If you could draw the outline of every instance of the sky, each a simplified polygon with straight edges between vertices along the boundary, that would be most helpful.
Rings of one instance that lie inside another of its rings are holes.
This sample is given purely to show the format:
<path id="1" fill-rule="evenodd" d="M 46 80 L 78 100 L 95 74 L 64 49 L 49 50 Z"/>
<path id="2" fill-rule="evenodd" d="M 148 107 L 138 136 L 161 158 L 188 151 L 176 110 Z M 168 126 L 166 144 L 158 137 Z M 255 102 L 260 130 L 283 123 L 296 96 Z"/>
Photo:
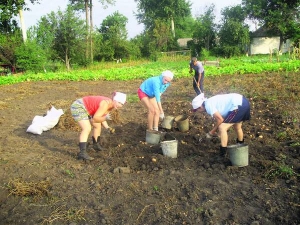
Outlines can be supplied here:
<path id="1" fill-rule="evenodd" d="M 107 9 L 103 9 L 103 7 L 98 0 L 93 0 L 94 7 L 93 8 L 93 22 L 95 27 L 100 27 L 100 25 L 105 18 L 110 15 L 117 11 L 128 19 L 127 28 L 128 34 L 128 38 L 132 38 L 141 33 L 144 29 L 143 25 L 138 23 L 134 15 L 134 12 L 137 12 L 136 4 L 134 0 L 116 0 L 115 6 L 109 5 Z M 57 12 L 59 9 L 63 11 L 66 7 L 69 1 L 67 0 L 40 0 L 40 4 L 31 4 L 29 0 L 26 0 L 27 5 L 30 9 L 30 11 L 24 11 L 23 16 L 24 14 L 25 25 L 27 29 L 32 26 L 36 25 L 42 16 L 46 16 L 48 14 L 53 11 Z M 206 11 L 205 7 L 214 4 L 216 12 L 216 18 L 220 20 L 220 10 L 228 6 L 232 6 L 236 5 L 241 4 L 241 0 L 206 0 L 202 1 L 198 0 L 189 0 L 192 4 L 192 16 L 196 17 L 202 14 Z M 85 17 L 84 12 L 83 15 L 83 20 Z"/>

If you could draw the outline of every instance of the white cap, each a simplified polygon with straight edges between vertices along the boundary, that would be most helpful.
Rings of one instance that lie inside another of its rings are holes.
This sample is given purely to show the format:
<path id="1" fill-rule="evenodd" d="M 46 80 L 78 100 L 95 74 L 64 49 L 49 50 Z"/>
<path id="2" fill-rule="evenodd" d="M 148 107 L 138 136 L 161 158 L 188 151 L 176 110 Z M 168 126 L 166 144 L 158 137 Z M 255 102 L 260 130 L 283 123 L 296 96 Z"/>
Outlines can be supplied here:
<path id="1" fill-rule="evenodd" d="M 207 99 L 204 97 L 204 93 L 202 93 L 196 97 L 192 100 L 192 106 L 194 110 L 195 110 L 202 106 L 203 102 Z"/>
<path id="2" fill-rule="evenodd" d="M 125 104 L 126 100 L 126 94 L 119 92 L 115 92 L 115 94 L 113 98 L 113 100 L 122 103 L 120 104 Z"/>
<path id="3" fill-rule="evenodd" d="M 168 77 L 172 79 L 173 79 L 174 74 L 170 71 L 168 70 L 164 71 L 162 73 L 163 78 L 164 77 Z"/>

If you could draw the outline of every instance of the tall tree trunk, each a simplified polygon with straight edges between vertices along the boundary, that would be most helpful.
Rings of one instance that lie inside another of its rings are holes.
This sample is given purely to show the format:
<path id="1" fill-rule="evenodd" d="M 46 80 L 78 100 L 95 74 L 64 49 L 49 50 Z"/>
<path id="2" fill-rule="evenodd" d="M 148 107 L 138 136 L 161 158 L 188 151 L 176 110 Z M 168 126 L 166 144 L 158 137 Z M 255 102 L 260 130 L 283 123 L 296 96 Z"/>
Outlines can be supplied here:
<path id="1" fill-rule="evenodd" d="M 65 63 L 68 73 L 70 70 L 70 60 L 68 56 L 68 49 L 66 49 L 65 56 Z"/>
<path id="2" fill-rule="evenodd" d="M 19 15 L 20 19 L 21 27 L 23 38 L 24 44 L 27 40 L 26 28 L 24 20 L 23 11 L 21 8 L 19 11 Z"/>
<path id="3" fill-rule="evenodd" d="M 175 34 L 174 21 L 173 17 L 171 17 L 171 28 L 174 39 L 175 38 Z"/>
<path id="4" fill-rule="evenodd" d="M 89 30 L 90 32 L 89 24 L 90 26 L 89 17 L 89 5 L 88 7 L 89 0 L 85 0 L 85 4 L 86 20 L 86 27 L 87 31 L 86 38 L 86 59 L 88 59 L 89 55 L 89 35 L 90 37 L 89 33 L 90 34 Z"/>
<path id="5" fill-rule="evenodd" d="M 93 30 L 93 17 L 92 10 L 93 6 L 92 4 L 92 0 L 90 0 L 90 36 L 89 34 L 90 38 L 90 52 L 91 62 L 93 62 L 93 36 L 92 38 Z"/>
<path id="6" fill-rule="evenodd" d="M 278 51 L 281 51 L 282 50 L 283 42 L 283 38 L 281 33 L 280 35 L 280 39 L 279 44 Z"/>

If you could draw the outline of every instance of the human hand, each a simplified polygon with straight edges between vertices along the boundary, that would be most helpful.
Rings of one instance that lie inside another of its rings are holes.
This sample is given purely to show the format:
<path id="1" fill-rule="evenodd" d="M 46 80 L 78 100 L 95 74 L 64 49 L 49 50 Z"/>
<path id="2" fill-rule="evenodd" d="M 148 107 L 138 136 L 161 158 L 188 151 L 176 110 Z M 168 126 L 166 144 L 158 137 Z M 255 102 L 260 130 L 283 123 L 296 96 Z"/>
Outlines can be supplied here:
<path id="1" fill-rule="evenodd" d="M 109 130 L 110 133 L 113 134 L 115 133 L 115 129 L 110 127 Z"/>
<path id="2" fill-rule="evenodd" d="M 164 113 L 160 113 L 159 117 L 162 121 L 164 118 Z"/>
<path id="3" fill-rule="evenodd" d="M 211 134 L 209 131 L 206 135 L 206 138 L 209 139 L 213 138 L 218 137 L 218 135 L 214 133 L 215 134 Z"/>
<path id="4" fill-rule="evenodd" d="M 105 117 L 106 120 L 112 120 L 111 115 L 108 113 Z"/>
<path id="5" fill-rule="evenodd" d="M 206 132 L 206 137 L 207 139 L 211 139 L 212 137 L 212 135 L 208 132 L 207 134 Z"/>

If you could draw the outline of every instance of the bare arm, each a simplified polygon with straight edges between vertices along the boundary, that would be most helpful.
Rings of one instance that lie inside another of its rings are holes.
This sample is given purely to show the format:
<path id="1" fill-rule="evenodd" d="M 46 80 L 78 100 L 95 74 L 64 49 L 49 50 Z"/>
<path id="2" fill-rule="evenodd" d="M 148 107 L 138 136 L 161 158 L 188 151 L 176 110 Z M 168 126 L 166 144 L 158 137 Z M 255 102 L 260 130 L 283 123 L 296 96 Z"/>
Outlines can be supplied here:
<path id="1" fill-rule="evenodd" d="M 156 103 L 158 104 L 158 107 L 160 111 L 160 113 L 165 113 L 163 111 L 161 102 Z"/>
<path id="2" fill-rule="evenodd" d="M 210 131 L 210 135 L 211 134 L 213 135 L 217 130 L 220 124 L 223 124 L 221 123 L 225 120 L 224 119 L 220 113 L 219 112 L 215 112 L 213 115 L 213 117 L 216 121 L 216 123 L 212 130 Z"/>
<path id="3" fill-rule="evenodd" d="M 101 123 L 106 120 L 104 115 L 105 115 L 108 110 L 109 103 L 106 101 L 101 101 L 101 102 L 98 109 L 94 115 L 93 118 L 93 123 Z"/>

